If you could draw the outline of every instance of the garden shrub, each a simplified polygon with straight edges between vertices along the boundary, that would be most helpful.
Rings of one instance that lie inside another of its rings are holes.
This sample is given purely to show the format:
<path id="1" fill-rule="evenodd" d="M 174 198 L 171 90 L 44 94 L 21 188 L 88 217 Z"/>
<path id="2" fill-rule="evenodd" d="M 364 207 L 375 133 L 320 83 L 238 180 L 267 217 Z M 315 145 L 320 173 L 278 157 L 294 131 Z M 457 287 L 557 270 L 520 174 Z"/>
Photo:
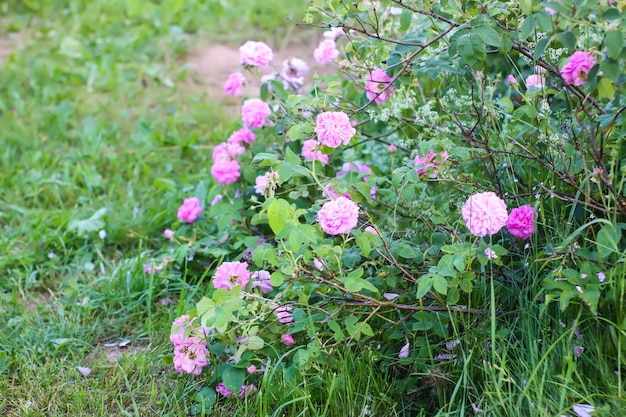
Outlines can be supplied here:
<path id="1" fill-rule="evenodd" d="M 161 274 L 166 269 L 198 280 L 207 290 L 194 309 L 172 325 L 176 370 L 201 376 L 222 396 L 255 392 L 264 365 L 278 361 L 304 375 L 327 363 L 337 345 L 373 345 L 381 355 L 377 366 L 395 369 L 397 390 L 411 393 L 425 373 L 464 361 L 458 350 L 464 345 L 473 350 L 471 361 L 491 361 L 513 330 L 507 328 L 520 296 L 531 298 L 544 316 L 570 318 L 579 327 L 607 341 L 601 354 L 612 358 L 618 378 L 624 370 L 624 242 L 621 237 L 625 221 L 624 35 L 622 3 L 598 0 L 454 2 L 316 0 L 308 9 L 305 22 L 325 29 L 313 56 L 318 63 L 336 67 L 334 75 L 312 77 L 312 85 L 305 82 L 308 66 L 301 56 L 285 61 L 282 69 L 264 78 L 258 97 L 243 98 L 241 128 L 214 149 L 210 176 L 186 196 L 174 232 L 167 230 L 168 250 L 153 260 Z M 236 94 L 273 60 L 271 48 L 257 41 L 242 45 L 242 73 L 229 77 L 226 92 Z M 476 326 L 490 342 L 474 347 Z M 434 387 L 444 393 L 455 387 L 445 383 Z M 433 411 L 447 400 L 444 394 L 431 406 Z M 569 354 L 576 359 L 582 352 L 577 344 Z M 466 391 L 469 399 L 479 398 L 480 393 Z"/>

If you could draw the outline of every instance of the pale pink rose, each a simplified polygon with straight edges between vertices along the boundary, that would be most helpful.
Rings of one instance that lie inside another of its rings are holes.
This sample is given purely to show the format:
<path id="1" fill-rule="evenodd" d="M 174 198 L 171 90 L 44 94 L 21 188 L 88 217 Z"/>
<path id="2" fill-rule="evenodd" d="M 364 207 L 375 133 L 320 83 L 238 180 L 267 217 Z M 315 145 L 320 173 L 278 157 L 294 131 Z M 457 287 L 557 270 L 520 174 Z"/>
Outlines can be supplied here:
<path id="1" fill-rule="evenodd" d="M 604 272 L 600 272 L 596 274 L 599 281 L 600 283 L 604 282 L 606 278 L 606 274 Z"/>
<path id="2" fill-rule="evenodd" d="M 238 72 L 237 73 L 233 73 L 229 75 L 226 81 L 224 88 L 224 92 L 233 96 L 237 96 L 242 94 L 242 90 L 243 84 L 245 80 L 245 76 Z"/>
<path id="3" fill-rule="evenodd" d="M 227 139 L 227 143 L 232 144 L 232 143 L 243 144 L 247 144 L 255 141 L 256 139 L 255 134 L 250 130 L 246 128 L 242 128 L 232 133 L 230 137 Z"/>
<path id="4" fill-rule="evenodd" d="M 329 160 L 329 155 L 323 154 L 320 150 L 316 150 L 320 144 L 317 140 L 309 139 L 304 142 L 302 148 L 302 156 L 306 159 L 304 160 L 312 161 L 316 160 L 320 161 L 324 165 L 328 164 Z"/>
<path id="5" fill-rule="evenodd" d="M 297 58 L 291 58 L 283 61 L 283 70 L 282 75 L 291 79 L 296 78 L 301 78 L 309 72 L 309 67 L 306 62 L 301 59 Z"/>
<path id="6" fill-rule="evenodd" d="M 391 153 L 395 153 L 397 150 L 396 146 L 394 144 L 390 144 L 388 149 L 389 149 L 390 154 Z"/>
<path id="7" fill-rule="evenodd" d="M 235 182 L 239 178 L 240 174 L 239 169 L 240 169 L 240 165 L 237 161 L 233 160 L 222 159 L 215 162 L 211 169 L 211 173 L 218 183 L 223 184 L 223 185 Z"/>
<path id="8" fill-rule="evenodd" d="M 338 58 L 340 53 L 336 46 L 335 41 L 331 39 L 326 39 L 322 41 L 314 51 L 314 58 L 318 63 L 323 64 L 327 64 Z"/>
<path id="9" fill-rule="evenodd" d="M 462 217 L 470 230 L 475 236 L 482 237 L 495 234 L 506 224 L 508 217 L 506 203 L 493 192 L 484 192 L 470 196 L 461 210 Z"/>
<path id="10" fill-rule="evenodd" d="M 527 77 L 525 82 L 527 87 L 527 88 L 532 89 L 530 88 L 537 89 L 541 89 L 545 87 L 546 81 L 544 77 L 539 74 L 532 74 Z"/>
<path id="11" fill-rule="evenodd" d="M 273 58 L 273 53 L 271 48 L 266 44 L 262 42 L 248 41 L 239 48 L 241 64 L 252 66 L 267 67 Z"/>
<path id="12" fill-rule="evenodd" d="M 280 307 L 279 307 L 275 310 L 278 322 L 282 324 L 288 324 L 292 322 L 293 322 L 292 309 L 292 307 L 288 306 L 282 306 Z"/>
<path id="13" fill-rule="evenodd" d="M 252 283 L 251 287 L 256 289 L 256 287 L 260 288 L 262 293 L 265 294 L 272 291 L 273 287 L 270 281 L 271 274 L 267 271 L 262 270 L 260 271 L 256 271 L 252 273 L 251 277 Z"/>
<path id="14" fill-rule="evenodd" d="M 235 261 L 233 262 L 223 262 L 216 270 L 213 280 L 213 285 L 216 289 L 219 288 L 230 290 L 238 285 L 244 290 L 250 280 L 251 274 L 248 270 L 248 263 Z"/>
<path id="15" fill-rule="evenodd" d="M 347 162 L 342 165 L 342 169 L 337 173 L 337 177 L 341 177 L 345 175 L 349 172 L 357 172 L 363 174 L 371 174 L 373 173 L 372 169 L 368 166 L 357 161 L 358 162 Z M 368 177 L 364 176 L 362 181 L 367 182 L 368 181 Z"/>
<path id="16" fill-rule="evenodd" d="M 576 51 L 569 59 L 568 61 L 561 70 L 561 75 L 565 83 L 577 86 L 584 85 L 587 81 L 587 75 L 596 63 L 594 57 L 589 53 L 582 51 Z"/>
<path id="17" fill-rule="evenodd" d="M 195 197 L 185 199 L 183 205 L 180 206 L 178 210 L 177 217 L 183 222 L 189 223 L 193 223 L 203 211 L 199 199 Z"/>
<path id="18" fill-rule="evenodd" d="M 342 27 L 335 27 L 324 32 L 323 34 L 323 38 L 335 41 L 339 36 L 343 35 L 344 31 Z"/>
<path id="19" fill-rule="evenodd" d="M 390 85 L 391 79 L 384 70 L 379 68 L 374 70 L 367 75 L 365 86 L 366 90 L 366 95 L 368 100 L 374 100 L 378 105 L 388 100 L 390 96 L 395 91 L 393 85 Z"/>
<path id="20" fill-rule="evenodd" d="M 165 238 L 170 239 L 172 239 L 174 236 L 174 231 L 173 231 L 169 229 L 165 229 L 163 233 Z"/>
<path id="21" fill-rule="evenodd" d="M 268 104 L 257 98 L 245 100 L 242 106 L 241 111 L 243 123 L 246 128 L 262 128 L 267 118 L 271 114 L 271 110 Z"/>
<path id="22" fill-rule="evenodd" d="M 318 221 L 323 231 L 330 235 L 346 234 L 350 232 L 353 228 L 357 226 L 359 209 L 357 205 L 352 201 L 342 196 L 335 199 L 324 204 L 318 213 Z"/>
<path id="23" fill-rule="evenodd" d="M 516 85 L 517 83 L 517 79 L 511 74 L 510 73 L 507 77 L 507 80 L 510 85 Z"/>
<path id="24" fill-rule="evenodd" d="M 344 145 L 349 143 L 352 137 L 355 135 L 356 131 L 350 123 L 348 115 L 342 112 L 324 112 L 317 115 L 315 131 L 320 142 L 325 145 L 332 148 L 336 148 L 343 143 Z"/>
<path id="25" fill-rule="evenodd" d="M 531 237 L 535 231 L 535 213 L 533 208 L 528 205 L 524 205 L 512 210 L 506 222 L 506 226 L 510 234 L 521 239 L 525 240 Z"/>
<path id="26" fill-rule="evenodd" d="M 231 391 L 227 388 L 223 382 L 221 382 L 215 387 L 215 391 L 221 395 L 225 397 L 229 397 L 232 395 L 232 391 Z"/>
<path id="27" fill-rule="evenodd" d="M 289 345 L 294 344 L 294 340 L 292 334 L 287 334 L 289 333 L 281 335 L 281 340 L 284 344 Z"/>
<path id="28" fill-rule="evenodd" d="M 208 355 L 207 344 L 205 341 L 201 341 L 197 343 L 189 342 L 174 347 L 174 359 L 173 359 L 175 370 L 179 372 L 182 372 L 198 376 L 202 371 L 203 367 L 209 364 Z"/>
<path id="29" fill-rule="evenodd" d="M 255 191 L 256 193 L 261 195 L 265 195 L 265 191 L 267 188 L 269 184 L 269 180 L 266 174 L 261 176 L 257 176 L 255 182 Z"/>
<path id="30" fill-rule="evenodd" d="M 401 349 L 398 355 L 398 358 L 402 359 L 408 357 L 410 353 L 410 343 L 406 343 Z"/>

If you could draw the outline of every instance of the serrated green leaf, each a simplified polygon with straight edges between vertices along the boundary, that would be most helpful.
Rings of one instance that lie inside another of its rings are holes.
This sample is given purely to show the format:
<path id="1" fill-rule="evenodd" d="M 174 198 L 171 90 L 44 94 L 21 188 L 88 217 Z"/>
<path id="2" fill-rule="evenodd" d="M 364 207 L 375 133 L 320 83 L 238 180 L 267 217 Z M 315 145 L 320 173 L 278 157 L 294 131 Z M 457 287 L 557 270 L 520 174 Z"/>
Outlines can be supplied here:
<path id="1" fill-rule="evenodd" d="M 485 44 L 496 47 L 498 48 L 502 46 L 502 42 L 500 34 L 492 27 L 487 25 L 484 25 L 476 27 L 472 30 L 472 35 L 478 35 L 482 39 Z"/>
<path id="2" fill-rule="evenodd" d="M 435 290 L 439 293 L 443 295 L 446 295 L 448 290 L 447 281 L 444 277 L 438 274 L 435 274 L 433 278 L 433 286 Z"/>

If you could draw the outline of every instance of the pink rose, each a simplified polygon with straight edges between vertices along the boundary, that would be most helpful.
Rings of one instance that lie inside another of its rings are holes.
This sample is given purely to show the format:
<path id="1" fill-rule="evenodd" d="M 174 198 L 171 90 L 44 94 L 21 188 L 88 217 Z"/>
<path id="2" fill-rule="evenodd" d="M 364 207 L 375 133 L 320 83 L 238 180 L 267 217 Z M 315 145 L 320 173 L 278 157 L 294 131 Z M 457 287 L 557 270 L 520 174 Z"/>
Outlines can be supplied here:
<path id="1" fill-rule="evenodd" d="M 323 64 L 327 64 L 338 58 L 339 54 L 340 54 L 333 39 L 326 39 L 322 41 L 314 51 L 314 58 L 318 63 Z"/>
<path id="2" fill-rule="evenodd" d="M 200 374 L 204 366 L 208 365 L 209 361 L 208 358 L 209 353 L 207 349 L 207 343 L 204 341 L 198 341 L 194 338 L 190 338 L 187 342 L 174 347 L 174 356 L 173 360 L 176 371 L 191 374 L 196 376 Z"/>
<path id="3" fill-rule="evenodd" d="M 218 183 L 225 185 L 237 181 L 240 175 L 239 168 L 240 170 L 240 165 L 237 161 L 233 160 L 225 159 L 220 159 L 214 163 L 214 164 L 211 168 L 211 173 Z"/>
<path id="4" fill-rule="evenodd" d="M 356 132 L 350 123 L 349 117 L 344 112 L 324 112 L 317 115 L 315 131 L 320 142 L 325 145 L 332 148 L 336 148 L 341 144 L 348 144 Z"/>
<path id="5" fill-rule="evenodd" d="M 511 74 L 510 73 L 507 77 L 507 80 L 510 85 L 514 85 L 517 84 L 517 79 Z"/>
<path id="6" fill-rule="evenodd" d="M 215 387 L 215 391 L 221 395 L 225 397 L 229 397 L 232 395 L 232 391 L 231 391 L 227 388 L 223 382 L 221 382 Z"/>
<path id="7" fill-rule="evenodd" d="M 510 234 L 518 238 L 525 240 L 532 236 L 535 231 L 534 220 L 535 222 L 535 213 L 533 208 L 528 205 L 524 205 L 512 210 L 506 222 L 506 226 Z"/>
<path id="8" fill-rule="evenodd" d="M 234 262 L 223 262 L 216 270 L 213 280 L 213 284 L 214 288 L 221 288 L 230 290 L 236 286 L 240 286 L 242 289 L 245 288 L 250 280 L 251 274 L 248 270 L 248 263 L 236 261 Z"/>
<path id="9" fill-rule="evenodd" d="M 335 41 L 339 36 L 343 35 L 344 31 L 342 27 L 335 27 L 328 30 L 323 33 L 323 38 L 328 39 Z"/>
<path id="10" fill-rule="evenodd" d="M 252 283 L 252 288 L 256 288 L 256 287 L 260 288 L 262 293 L 265 294 L 272 291 L 273 287 L 270 281 L 271 274 L 267 271 L 262 270 L 252 273 L 251 277 Z"/>
<path id="11" fill-rule="evenodd" d="M 329 160 L 329 156 L 316 149 L 320 143 L 316 140 L 312 139 L 308 139 L 303 143 L 302 152 L 302 156 L 306 159 L 304 160 L 312 161 L 316 160 L 320 161 L 324 165 L 328 164 Z"/>
<path id="12" fill-rule="evenodd" d="M 267 67 L 273 58 L 273 53 L 271 48 L 266 44 L 262 42 L 248 41 L 239 48 L 241 63 L 245 65 L 263 67 Z"/>
<path id="13" fill-rule="evenodd" d="M 279 323 L 284 324 L 288 324 L 292 322 L 293 322 L 292 309 L 292 307 L 288 306 L 281 306 L 276 309 L 276 315 Z"/>
<path id="14" fill-rule="evenodd" d="M 246 77 L 242 74 L 237 72 L 238 73 L 233 73 L 229 75 L 226 81 L 224 88 L 224 92 L 233 96 L 237 96 L 242 94 L 242 87 Z"/>
<path id="15" fill-rule="evenodd" d="M 255 134 L 251 130 L 244 128 L 236 131 L 232 133 L 230 137 L 227 139 L 227 143 L 232 144 L 230 143 L 247 144 L 253 142 L 256 140 Z"/>
<path id="16" fill-rule="evenodd" d="M 281 74 L 284 77 L 291 79 L 297 78 L 301 78 L 309 72 L 309 67 L 306 62 L 298 58 L 291 58 L 283 61 L 283 70 Z"/>
<path id="17" fill-rule="evenodd" d="M 261 176 L 257 176 L 255 180 L 255 191 L 256 193 L 261 195 L 265 195 L 265 191 L 267 188 L 269 184 L 269 179 L 267 175 L 263 175 Z"/>
<path id="18" fill-rule="evenodd" d="M 200 204 L 200 200 L 195 197 L 185 199 L 183 204 L 179 207 L 177 215 L 180 220 L 187 223 L 193 223 L 203 211 L 203 209 Z"/>
<path id="19" fill-rule="evenodd" d="M 367 100 L 374 100 L 378 105 L 388 100 L 390 96 L 395 91 L 393 85 L 390 85 L 391 79 L 384 70 L 378 68 L 369 73 L 366 79 L 365 87 L 367 92 L 366 91 Z"/>
<path id="20" fill-rule="evenodd" d="M 438 155 L 431 151 L 430 150 L 428 155 L 424 157 L 419 157 L 419 155 L 415 156 L 414 163 L 416 168 L 416 172 L 420 175 L 424 175 L 428 172 L 429 168 L 433 170 L 433 173 L 428 177 L 433 178 L 437 178 L 440 166 L 448 159 L 448 155 L 447 151 L 445 151 L 439 155 Z"/>
<path id="21" fill-rule="evenodd" d="M 507 223 L 508 215 L 505 202 L 492 192 L 477 193 L 468 198 L 461 210 L 462 217 L 473 235 L 480 237 L 497 233 Z"/>
<path id="22" fill-rule="evenodd" d="M 163 233 L 165 238 L 170 239 L 172 239 L 174 237 L 174 233 L 173 231 L 169 229 L 165 229 Z"/>
<path id="23" fill-rule="evenodd" d="M 346 234 L 350 232 L 353 228 L 357 226 L 359 210 L 357 204 L 343 196 L 340 196 L 336 199 L 328 202 L 324 204 L 318 213 L 318 221 L 323 231 L 330 235 Z"/>
<path id="24" fill-rule="evenodd" d="M 243 123 L 246 128 L 261 128 L 265 123 L 267 117 L 271 114 L 271 110 L 268 104 L 257 98 L 245 100 L 242 106 L 241 111 Z"/>
<path id="25" fill-rule="evenodd" d="M 525 82 L 527 87 L 528 88 L 541 89 L 545 87 L 546 81 L 544 77 L 538 74 L 532 74 L 527 77 Z"/>
<path id="26" fill-rule="evenodd" d="M 390 144 L 388 149 L 389 149 L 390 154 L 391 153 L 395 153 L 397 150 L 396 146 L 394 144 Z"/>
<path id="27" fill-rule="evenodd" d="M 583 51 L 576 51 L 569 59 L 568 61 L 561 70 L 561 75 L 565 83 L 577 86 L 584 85 L 587 81 L 587 75 L 596 63 L 596 62 L 592 55 Z"/>

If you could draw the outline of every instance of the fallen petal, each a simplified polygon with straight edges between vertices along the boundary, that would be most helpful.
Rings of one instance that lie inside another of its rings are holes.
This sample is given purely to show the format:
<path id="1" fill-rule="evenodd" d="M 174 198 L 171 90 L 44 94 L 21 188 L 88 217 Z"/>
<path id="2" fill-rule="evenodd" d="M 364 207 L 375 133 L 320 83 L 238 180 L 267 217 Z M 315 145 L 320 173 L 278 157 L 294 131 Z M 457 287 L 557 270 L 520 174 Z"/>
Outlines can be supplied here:
<path id="1" fill-rule="evenodd" d="M 88 376 L 91 372 L 91 369 L 87 367 L 76 366 L 77 370 L 84 376 Z"/>

